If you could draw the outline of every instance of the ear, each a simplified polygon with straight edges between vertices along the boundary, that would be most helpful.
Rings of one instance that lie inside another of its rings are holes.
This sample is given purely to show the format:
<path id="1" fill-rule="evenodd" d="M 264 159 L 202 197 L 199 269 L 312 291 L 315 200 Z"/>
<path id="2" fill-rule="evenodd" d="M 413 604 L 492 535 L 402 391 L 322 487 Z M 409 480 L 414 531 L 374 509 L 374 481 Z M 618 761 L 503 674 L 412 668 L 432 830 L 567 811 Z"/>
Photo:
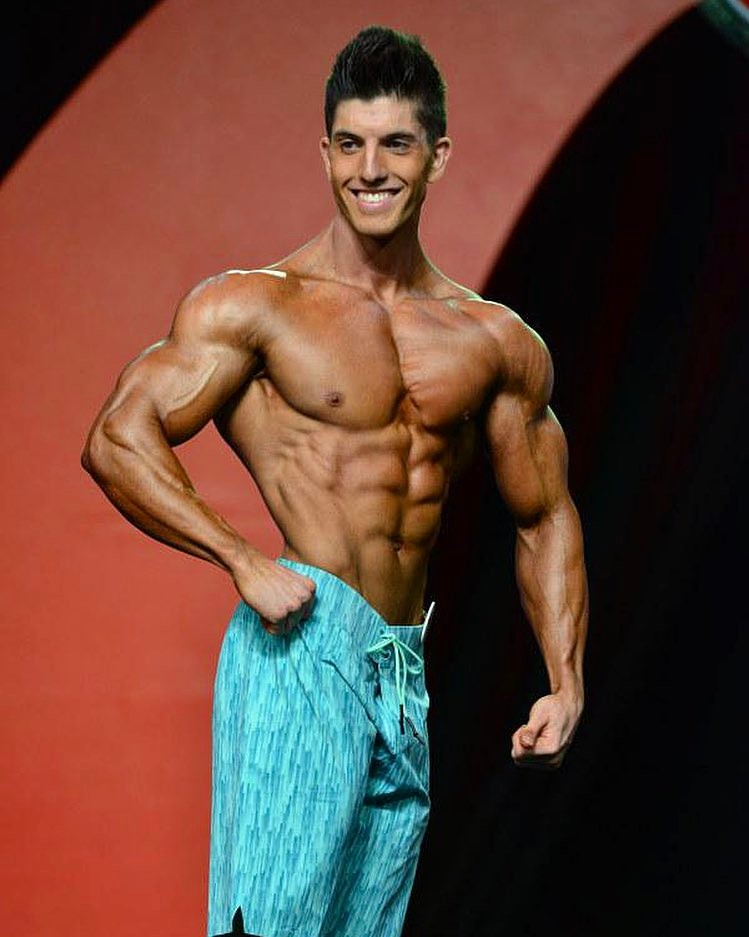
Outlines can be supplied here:
<path id="1" fill-rule="evenodd" d="M 331 181 L 331 171 L 329 149 L 330 151 L 330 139 L 326 136 L 321 138 L 319 146 L 322 159 L 326 174 L 329 181 Z"/>
<path id="2" fill-rule="evenodd" d="M 428 175 L 428 182 L 431 183 L 440 179 L 444 173 L 451 151 L 452 143 L 449 137 L 443 137 L 438 139 L 434 145 L 432 155 L 432 160 Z"/>

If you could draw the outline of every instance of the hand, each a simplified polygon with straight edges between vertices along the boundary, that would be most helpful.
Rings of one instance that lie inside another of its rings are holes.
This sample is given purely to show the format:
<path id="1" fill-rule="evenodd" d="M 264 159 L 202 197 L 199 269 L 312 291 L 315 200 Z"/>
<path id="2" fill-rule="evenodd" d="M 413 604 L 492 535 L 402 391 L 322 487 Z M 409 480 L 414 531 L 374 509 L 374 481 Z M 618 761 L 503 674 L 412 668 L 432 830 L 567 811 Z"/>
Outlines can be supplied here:
<path id="1" fill-rule="evenodd" d="M 316 586 L 314 581 L 255 552 L 232 573 L 237 590 L 244 601 L 258 613 L 263 629 L 274 635 L 288 634 L 299 622 L 307 619 L 311 613 Z"/>
<path id="2" fill-rule="evenodd" d="M 559 767 L 572 740 L 581 715 L 582 705 L 576 697 L 558 693 L 545 696 L 536 701 L 530 711 L 528 723 L 520 727 L 512 736 L 512 758 L 517 766 L 551 770 Z"/>

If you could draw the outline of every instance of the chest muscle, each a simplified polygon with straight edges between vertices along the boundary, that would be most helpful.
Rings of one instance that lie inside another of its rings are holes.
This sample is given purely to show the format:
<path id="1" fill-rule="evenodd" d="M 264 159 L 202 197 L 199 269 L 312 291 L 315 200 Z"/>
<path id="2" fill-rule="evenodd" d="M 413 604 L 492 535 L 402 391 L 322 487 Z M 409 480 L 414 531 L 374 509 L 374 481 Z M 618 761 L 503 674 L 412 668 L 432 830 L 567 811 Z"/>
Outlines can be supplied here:
<path id="1" fill-rule="evenodd" d="M 274 387 L 292 408 L 315 419 L 352 428 L 378 428 L 391 422 L 399 415 L 412 414 L 427 428 L 435 430 L 469 419 L 481 405 L 493 378 L 492 360 L 487 348 L 487 335 L 482 326 L 457 314 L 437 316 L 425 308 L 396 310 L 390 313 L 373 303 L 347 308 L 296 310 L 290 314 L 278 336 L 271 342 L 266 357 L 266 371 Z"/>

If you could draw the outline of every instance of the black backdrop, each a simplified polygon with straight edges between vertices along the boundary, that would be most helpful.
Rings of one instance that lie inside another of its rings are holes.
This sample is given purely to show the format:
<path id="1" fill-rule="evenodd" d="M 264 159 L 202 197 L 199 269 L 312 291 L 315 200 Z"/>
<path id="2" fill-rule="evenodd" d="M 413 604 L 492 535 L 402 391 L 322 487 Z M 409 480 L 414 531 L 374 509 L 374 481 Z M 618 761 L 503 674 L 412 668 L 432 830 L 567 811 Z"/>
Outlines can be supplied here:
<path id="1" fill-rule="evenodd" d="M 484 295 L 511 305 L 545 338 L 554 356 L 557 380 L 553 405 L 570 438 L 572 490 L 585 524 L 592 610 L 586 715 L 563 771 L 549 775 L 517 770 L 509 760 L 509 738 L 544 685 L 542 667 L 518 606 L 511 568 L 513 533 L 484 459 L 480 459 L 455 490 L 432 566 L 432 590 L 438 599 L 439 623 L 429 634 L 434 809 L 406 927 L 406 937 L 566 935 L 743 935 L 749 926 L 742 885 L 745 809 L 747 613 L 743 601 L 746 447 L 744 418 L 749 366 L 746 317 L 749 198 L 747 187 L 749 56 L 698 9 L 675 21 L 622 72 L 577 128 L 544 178 L 496 265 Z M 7 96 L 2 170 L 9 166 L 32 136 L 99 59 L 152 4 L 125 0 L 114 4 L 76 3 L 43 12 L 27 7 L 14 27 L 3 30 Z"/>
<path id="2" fill-rule="evenodd" d="M 475 466 L 449 507 L 431 575 L 442 615 L 430 638 L 434 810 L 410 912 L 408 935 L 468 935 L 737 935 L 749 933 L 743 886 L 746 834 L 747 692 L 743 669 L 749 657 L 744 585 L 749 359 L 746 311 L 749 297 L 749 56 L 700 10 L 692 10 L 663 31 L 614 81 L 570 137 L 537 189 L 486 285 L 485 296 L 514 307 L 546 339 L 556 363 L 554 408 L 568 434 L 571 452 L 571 488 L 583 519 L 591 593 L 587 712 L 563 770 L 551 775 L 518 770 L 508 759 L 509 735 L 526 717 L 528 703 L 545 689 L 537 652 L 519 609 L 510 563 L 514 536 L 484 459 Z"/>
<path id="3" fill-rule="evenodd" d="M 155 3 L 151 0 L 70 0 L 64 3 L 41 3 L 32 1 L 5 8 L 0 35 L 0 74 L 4 91 L 2 99 L 2 148 L 0 152 L 0 175 L 7 171 L 36 133 L 100 60 Z"/>

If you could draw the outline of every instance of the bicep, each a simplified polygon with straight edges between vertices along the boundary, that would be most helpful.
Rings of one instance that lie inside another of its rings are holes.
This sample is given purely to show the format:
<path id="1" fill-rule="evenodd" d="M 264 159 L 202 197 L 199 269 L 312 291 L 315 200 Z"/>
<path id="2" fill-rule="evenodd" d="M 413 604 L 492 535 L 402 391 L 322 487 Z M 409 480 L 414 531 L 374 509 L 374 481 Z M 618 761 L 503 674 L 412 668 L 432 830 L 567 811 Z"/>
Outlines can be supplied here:
<path id="1" fill-rule="evenodd" d="M 567 497 L 567 445 L 563 430 L 550 407 L 546 404 L 534 407 L 520 395 L 500 394 L 489 409 L 487 420 L 487 435 L 494 473 L 500 493 L 519 526 L 531 526 Z"/>
<path id="2" fill-rule="evenodd" d="M 204 301 L 196 303 L 188 298 L 178 309 L 169 337 L 147 349 L 125 368 L 99 419 L 110 426 L 131 433 L 158 427 L 170 445 L 177 445 L 197 433 L 250 377 L 257 365 L 258 354 L 236 321 Z"/>

